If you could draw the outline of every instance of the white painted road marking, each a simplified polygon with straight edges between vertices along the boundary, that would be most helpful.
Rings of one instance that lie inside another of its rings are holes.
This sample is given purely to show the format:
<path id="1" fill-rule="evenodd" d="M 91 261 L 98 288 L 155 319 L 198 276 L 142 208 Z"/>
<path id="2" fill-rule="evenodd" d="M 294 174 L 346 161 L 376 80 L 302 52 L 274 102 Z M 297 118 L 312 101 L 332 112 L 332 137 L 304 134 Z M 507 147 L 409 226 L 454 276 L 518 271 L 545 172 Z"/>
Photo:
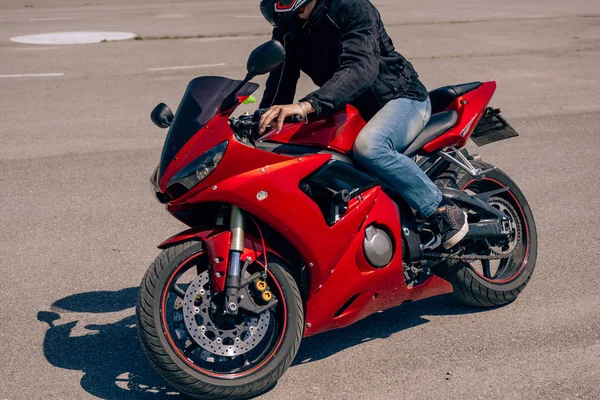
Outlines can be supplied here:
<path id="1" fill-rule="evenodd" d="M 99 43 L 105 41 L 112 41 L 133 39 L 136 35 L 134 33 L 122 32 L 59 32 L 55 33 L 51 33 L 12 37 L 10 40 L 14 42 L 32 44 L 50 45 L 65 44 L 78 44 Z"/>
<path id="2" fill-rule="evenodd" d="M 45 73 L 43 74 L 25 74 L 5 75 L 0 75 L 0 78 L 15 78 L 34 77 L 54 77 L 63 76 L 66 74 L 62 73 Z"/>
<path id="3" fill-rule="evenodd" d="M 204 68 L 215 67 L 224 66 L 228 64 L 226 63 L 219 63 L 217 64 L 196 65 L 188 66 L 176 66 L 170 67 L 152 68 L 148 70 L 151 71 L 157 71 L 176 70 L 182 70 L 189 69 Z"/>

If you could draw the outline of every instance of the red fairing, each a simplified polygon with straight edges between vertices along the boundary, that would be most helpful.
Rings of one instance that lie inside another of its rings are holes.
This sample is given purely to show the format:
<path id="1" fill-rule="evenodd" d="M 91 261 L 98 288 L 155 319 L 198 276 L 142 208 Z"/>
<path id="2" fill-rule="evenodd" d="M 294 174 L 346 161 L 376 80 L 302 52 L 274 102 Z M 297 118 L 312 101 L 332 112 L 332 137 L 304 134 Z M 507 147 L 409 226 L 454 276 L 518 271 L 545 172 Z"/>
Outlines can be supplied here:
<path id="1" fill-rule="evenodd" d="M 233 110 L 229 110 L 225 113 L 220 113 L 217 115 L 194 135 L 182 148 L 176 155 L 172 162 L 169 165 L 160 178 L 158 183 L 160 190 L 164 193 L 170 180 L 180 171 L 205 152 L 225 141 L 232 139 L 232 132 L 229 126 L 228 117 Z M 239 105 L 249 97 L 238 97 Z M 210 134 L 203 134 L 203 132 L 210 132 Z"/>
<path id="2" fill-rule="evenodd" d="M 211 148 L 227 140 L 229 143 L 226 151 L 217 169 L 198 185 L 186 194 L 171 203 L 176 204 L 187 203 L 187 199 L 206 188 L 211 187 L 232 176 L 237 176 L 251 170 L 258 169 L 290 159 L 291 158 L 270 152 L 260 151 L 239 142 L 232 137 L 232 133 L 228 123 L 226 115 L 217 115 L 207 126 L 217 130 L 209 135 L 197 135 L 185 145 L 181 152 L 182 156 L 175 159 L 169 166 L 159 181 L 161 191 L 165 192 L 167 184 L 179 170 Z M 206 139 L 196 139 L 196 136 L 209 137 Z M 186 148 L 192 155 L 185 155 Z M 184 158 L 189 161 L 182 161 Z"/>
<path id="3" fill-rule="evenodd" d="M 352 106 L 348 105 L 344 111 L 340 111 L 328 117 L 312 121 L 310 124 L 302 124 L 286 125 L 279 134 L 274 131 L 267 134 L 264 139 L 277 142 L 312 146 L 332 149 L 344 153 L 351 153 L 356 137 L 366 124 L 357 109 Z"/>
<path id="4" fill-rule="evenodd" d="M 363 250 L 364 235 L 360 234 L 353 237 L 331 269 L 318 265 L 313 266 L 310 272 L 317 272 L 318 276 L 316 290 L 307 301 L 306 310 L 306 321 L 305 336 L 309 336 L 329 330 L 347 326 L 375 312 L 397 306 L 404 302 L 452 292 L 452 286 L 441 278 L 431 279 L 416 288 L 408 289 L 404 281 L 401 246 L 397 247 L 391 263 L 385 268 L 375 269 L 366 261 Z M 386 229 L 396 243 L 401 243 L 400 232 L 400 218 L 396 204 L 377 187 L 366 194 L 370 199 L 372 206 L 363 208 L 363 213 L 368 213 L 360 224 L 361 228 L 373 224 Z M 358 297 L 342 312 L 341 307 L 354 296 Z"/>
<path id="5" fill-rule="evenodd" d="M 486 82 L 480 87 L 454 100 L 447 110 L 455 110 L 458 114 L 458 121 L 455 127 L 427 144 L 423 148 L 422 153 L 431 153 L 449 146 L 453 146 L 460 148 L 465 146 L 473 131 L 478 124 L 494 94 L 496 89 L 496 82 Z"/>
<path id="6" fill-rule="evenodd" d="M 216 188 L 211 187 L 168 206 L 170 211 L 185 210 L 205 202 L 220 202 L 238 205 L 247 212 L 261 219 L 280 233 L 299 251 L 309 268 L 310 280 L 306 305 L 306 321 L 312 325 L 304 331 L 307 336 L 350 324 L 376 311 L 396 306 L 407 300 L 413 300 L 452 291 L 451 285 L 440 279 L 432 279 L 415 289 L 407 289 L 402 272 L 401 249 L 397 248 L 391 264 L 383 269 L 371 269 L 362 255 L 363 228 L 372 223 L 387 227 L 397 241 L 400 230 L 399 217 L 396 205 L 377 187 L 368 190 L 350 202 L 347 212 L 339 222 L 332 226 L 327 225 L 318 206 L 299 190 L 299 181 L 330 161 L 331 155 L 313 155 L 299 158 L 294 158 L 260 169 L 256 169 L 221 181 Z M 358 293 L 360 300 L 337 318 L 333 317 L 347 301 Z M 262 201 L 257 198 L 258 191 L 267 191 L 268 197 Z M 374 303 L 362 299 L 371 298 L 377 293 Z"/>

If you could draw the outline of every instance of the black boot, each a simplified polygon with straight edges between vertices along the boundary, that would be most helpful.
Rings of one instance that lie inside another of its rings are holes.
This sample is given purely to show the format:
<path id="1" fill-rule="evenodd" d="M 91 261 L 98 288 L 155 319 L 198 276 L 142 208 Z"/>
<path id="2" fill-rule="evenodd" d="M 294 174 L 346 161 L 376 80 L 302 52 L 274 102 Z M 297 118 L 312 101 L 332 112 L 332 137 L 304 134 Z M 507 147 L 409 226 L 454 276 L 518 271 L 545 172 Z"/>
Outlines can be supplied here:
<path id="1" fill-rule="evenodd" d="M 449 249 L 457 245 L 466 235 L 469 229 L 466 212 L 461 208 L 456 205 L 450 200 L 444 197 L 438 209 L 433 215 L 428 218 L 428 221 L 431 225 L 434 231 L 442 236 L 442 244 L 445 249 Z"/>

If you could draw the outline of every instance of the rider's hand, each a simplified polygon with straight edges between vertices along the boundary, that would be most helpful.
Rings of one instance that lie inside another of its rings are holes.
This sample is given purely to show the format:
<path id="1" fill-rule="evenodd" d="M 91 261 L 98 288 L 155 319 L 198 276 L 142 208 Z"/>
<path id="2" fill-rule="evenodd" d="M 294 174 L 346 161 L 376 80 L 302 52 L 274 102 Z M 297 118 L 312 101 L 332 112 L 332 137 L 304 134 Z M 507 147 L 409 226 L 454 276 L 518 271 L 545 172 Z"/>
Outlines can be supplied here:
<path id="1" fill-rule="evenodd" d="M 273 106 L 266 112 L 262 116 L 260 120 L 259 129 L 259 133 L 262 134 L 266 131 L 268 125 L 273 121 L 277 120 L 276 125 L 276 130 L 278 134 L 283 126 L 285 118 L 295 115 L 303 115 L 303 110 L 299 104 L 292 104 L 290 105 L 281 105 Z"/>

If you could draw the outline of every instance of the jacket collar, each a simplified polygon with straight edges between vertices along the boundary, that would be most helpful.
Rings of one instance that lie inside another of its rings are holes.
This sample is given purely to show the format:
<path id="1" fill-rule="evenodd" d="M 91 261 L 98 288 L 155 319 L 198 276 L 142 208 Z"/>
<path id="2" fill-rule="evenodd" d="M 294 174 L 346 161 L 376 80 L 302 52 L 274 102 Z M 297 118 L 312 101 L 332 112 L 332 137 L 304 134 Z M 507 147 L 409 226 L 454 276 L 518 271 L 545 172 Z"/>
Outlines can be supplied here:
<path id="1" fill-rule="evenodd" d="M 317 0 L 317 3 L 310 16 L 308 20 L 304 23 L 303 28 L 310 28 L 318 23 L 323 17 L 326 13 L 329 5 L 330 0 Z"/>

